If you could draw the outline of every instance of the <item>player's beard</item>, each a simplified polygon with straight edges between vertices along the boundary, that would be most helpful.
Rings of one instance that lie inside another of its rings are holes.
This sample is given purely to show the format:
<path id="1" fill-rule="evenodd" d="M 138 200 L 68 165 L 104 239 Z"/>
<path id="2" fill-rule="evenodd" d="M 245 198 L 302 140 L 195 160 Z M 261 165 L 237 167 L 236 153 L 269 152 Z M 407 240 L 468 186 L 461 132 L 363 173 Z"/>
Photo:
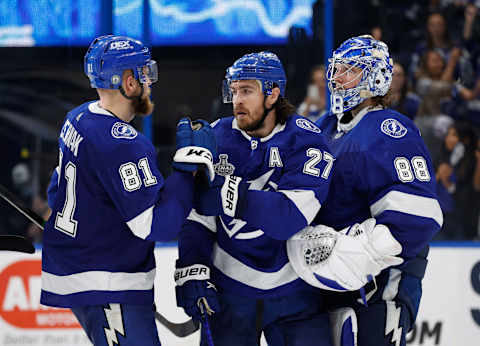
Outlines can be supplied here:
<path id="1" fill-rule="evenodd" d="M 134 114 L 138 116 L 143 117 L 147 116 L 153 113 L 154 108 L 154 104 L 150 99 L 149 95 L 145 95 L 141 98 L 136 98 L 132 100 L 132 105 L 134 109 Z"/>
<path id="2" fill-rule="evenodd" d="M 234 114 L 237 120 L 237 124 L 240 129 L 247 132 L 252 131 L 258 130 L 262 125 L 263 120 L 262 113 L 263 113 L 260 109 L 255 112 L 259 116 L 255 118 L 251 116 L 252 114 L 251 112 L 244 109 L 234 109 Z M 244 112 L 247 114 L 240 118 L 237 113 L 239 112 Z"/>

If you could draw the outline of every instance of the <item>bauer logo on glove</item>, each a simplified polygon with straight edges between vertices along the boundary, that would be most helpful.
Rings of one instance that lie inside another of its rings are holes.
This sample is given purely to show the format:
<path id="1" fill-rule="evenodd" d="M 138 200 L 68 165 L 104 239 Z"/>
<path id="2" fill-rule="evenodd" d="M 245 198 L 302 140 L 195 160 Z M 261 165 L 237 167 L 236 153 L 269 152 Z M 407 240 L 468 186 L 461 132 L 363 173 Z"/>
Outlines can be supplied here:
<path id="1" fill-rule="evenodd" d="M 210 279 L 210 270 L 207 266 L 199 264 L 190 266 L 176 269 L 174 275 L 174 280 L 178 286 L 182 286 L 186 282 L 190 280 L 206 280 Z"/>

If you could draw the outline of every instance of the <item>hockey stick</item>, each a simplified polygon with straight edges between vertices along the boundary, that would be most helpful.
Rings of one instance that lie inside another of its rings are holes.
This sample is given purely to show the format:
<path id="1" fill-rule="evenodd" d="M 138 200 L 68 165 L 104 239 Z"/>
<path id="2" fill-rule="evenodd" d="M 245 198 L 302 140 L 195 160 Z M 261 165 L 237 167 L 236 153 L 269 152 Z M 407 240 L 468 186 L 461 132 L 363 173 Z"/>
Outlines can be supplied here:
<path id="1" fill-rule="evenodd" d="M 37 226 L 43 230 L 44 220 L 37 214 L 29 208 L 25 207 L 23 202 L 16 196 L 7 189 L 7 188 L 0 184 L 0 197 L 4 199 L 8 203 L 18 211 L 21 213 Z"/>
<path id="2" fill-rule="evenodd" d="M 33 244 L 27 239 L 23 237 L 14 235 L 0 235 L 0 250 L 5 251 L 14 251 L 28 253 L 33 254 L 35 251 Z"/>
<path id="3" fill-rule="evenodd" d="M 198 306 L 199 306 L 202 317 L 202 329 L 204 333 L 203 334 L 206 340 L 207 345 L 210 346 L 214 346 L 213 339 L 210 328 L 208 318 L 209 315 L 214 313 L 210 308 L 207 301 L 205 297 L 198 299 Z"/>
<path id="4" fill-rule="evenodd" d="M 7 188 L 0 184 L 0 197 L 3 199 L 18 211 L 41 229 L 44 230 L 44 221 L 39 215 L 32 210 L 24 206 L 23 202 L 16 196 L 7 189 Z M 174 323 L 168 320 L 158 312 L 155 312 L 156 319 L 176 336 L 183 337 L 190 335 L 199 329 L 199 324 L 191 319 L 189 321 L 182 323 Z M 10 235 L 3 236 L 0 236 L 0 250 L 20 251 L 21 252 L 34 253 L 35 249 L 31 243 L 23 237 Z"/>
<path id="5" fill-rule="evenodd" d="M 22 201 L 1 184 L 0 185 L 0 197 L 4 199 L 8 203 L 32 222 L 43 230 L 43 225 L 44 221 L 41 217 L 30 209 L 24 206 Z M 32 243 L 27 239 L 23 237 L 14 235 L 0 235 L 0 250 L 9 251 L 15 251 L 27 253 L 34 253 L 35 249 Z"/>
<path id="6" fill-rule="evenodd" d="M 156 310 L 155 315 L 156 320 L 160 322 L 164 326 L 171 332 L 178 337 L 185 337 L 191 335 L 199 329 L 199 322 L 192 319 L 182 323 L 174 323 L 168 320 Z"/>

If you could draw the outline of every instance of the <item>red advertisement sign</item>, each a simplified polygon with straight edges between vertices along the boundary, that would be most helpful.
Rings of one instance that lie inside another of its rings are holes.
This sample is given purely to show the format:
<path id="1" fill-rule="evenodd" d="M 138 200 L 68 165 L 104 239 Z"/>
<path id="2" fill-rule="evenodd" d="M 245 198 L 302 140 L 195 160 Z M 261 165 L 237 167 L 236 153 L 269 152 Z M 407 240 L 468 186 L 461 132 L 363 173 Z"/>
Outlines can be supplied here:
<path id="1" fill-rule="evenodd" d="M 19 328 L 38 329 L 81 328 L 73 313 L 68 309 L 53 308 L 40 305 L 41 275 L 41 259 L 32 259 L 30 260 L 21 260 L 14 262 L 3 268 L 0 274 L 0 315 L 4 321 L 13 326 Z"/>

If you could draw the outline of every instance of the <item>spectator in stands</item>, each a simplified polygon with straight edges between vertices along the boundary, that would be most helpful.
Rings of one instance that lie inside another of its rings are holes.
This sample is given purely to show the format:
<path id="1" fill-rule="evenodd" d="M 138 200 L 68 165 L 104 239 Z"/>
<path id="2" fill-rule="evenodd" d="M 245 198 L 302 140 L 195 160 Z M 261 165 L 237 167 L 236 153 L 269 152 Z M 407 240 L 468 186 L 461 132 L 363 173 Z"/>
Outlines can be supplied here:
<path id="1" fill-rule="evenodd" d="M 457 48 L 453 48 L 450 58 L 446 63 L 442 56 L 437 50 L 427 50 L 423 56 L 420 67 L 416 75 L 417 79 L 416 88 L 418 95 L 422 97 L 423 101 L 419 114 L 423 116 L 427 115 L 436 115 L 441 113 L 440 102 L 442 98 L 450 98 L 454 80 L 454 70 L 457 62 L 462 52 Z"/>
<path id="2" fill-rule="evenodd" d="M 474 49 L 471 45 L 477 44 L 480 39 L 480 21 L 477 15 L 478 11 L 477 5 L 470 3 L 465 6 L 464 12 L 463 31 L 463 39 L 464 43 L 470 51 Z"/>
<path id="3" fill-rule="evenodd" d="M 383 31 L 381 27 L 379 26 L 374 26 L 371 30 L 370 34 L 371 34 L 372 38 L 373 37 L 377 40 L 382 41 Z"/>
<path id="4" fill-rule="evenodd" d="M 415 123 L 419 128 L 426 144 L 431 153 L 434 160 L 438 156 L 440 147 L 449 125 L 454 121 L 448 115 L 444 113 L 443 106 L 452 101 L 453 75 L 453 70 L 460 53 L 456 48 L 447 64 L 436 50 L 428 50 L 424 55 L 417 76 L 416 92 L 422 100 Z"/>
<path id="5" fill-rule="evenodd" d="M 325 68 L 323 65 L 317 65 L 312 68 L 311 73 L 311 82 L 307 90 L 307 95 L 303 101 L 298 108 L 297 111 L 298 114 L 304 116 L 310 120 L 314 122 L 320 118 L 326 111 L 326 91 Z"/>
<path id="6" fill-rule="evenodd" d="M 476 234 L 474 238 L 476 240 L 480 240 L 480 203 L 480 139 L 478 139 L 476 144 L 475 155 L 476 161 L 474 175 L 473 179 L 474 195 L 474 199 L 472 205 L 476 206 L 476 213 L 475 213 L 477 221 L 476 230 Z"/>
<path id="7" fill-rule="evenodd" d="M 417 95 L 409 90 L 408 80 L 405 75 L 405 71 L 403 67 L 400 63 L 395 62 L 393 68 L 393 78 L 390 91 L 391 97 L 391 107 L 401 113 L 408 116 L 412 120 L 416 117 L 419 107 L 421 100 Z"/>
<path id="8" fill-rule="evenodd" d="M 474 175 L 473 184 L 475 191 L 480 192 L 480 139 L 477 140 L 477 145 L 475 151 L 476 163 Z"/>
<path id="9" fill-rule="evenodd" d="M 437 192 L 442 209 L 445 215 L 444 230 L 443 236 L 449 239 L 473 239 L 475 235 L 474 231 L 476 223 L 478 212 L 471 204 L 475 198 L 472 183 L 476 164 L 474 155 L 476 140 L 476 136 L 468 123 L 456 123 L 449 128 L 445 138 L 441 156 L 436 163 Z"/>
<path id="10" fill-rule="evenodd" d="M 21 199 L 22 202 L 40 216 L 46 221 L 50 215 L 51 211 L 45 199 L 42 197 L 33 193 L 32 186 L 32 177 L 30 168 L 26 163 L 20 162 L 14 166 L 11 173 L 12 175 L 12 192 Z M 36 242 L 40 242 L 42 237 L 42 233 L 41 229 L 32 223 L 29 222 L 27 218 L 16 211 L 9 216 L 10 233 L 24 236 Z"/>
<path id="11" fill-rule="evenodd" d="M 414 78 L 418 72 L 422 61 L 421 60 L 429 51 L 434 50 L 441 56 L 447 66 L 452 66 L 452 76 L 459 77 L 463 77 L 460 72 L 463 71 L 471 73 L 471 68 L 466 67 L 470 64 L 467 57 L 464 57 L 460 60 L 463 54 L 459 47 L 458 43 L 452 41 L 448 29 L 444 15 L 439 12 L 434 12 L 429 15 L 427 21 L 427 26 L 424 40 L 418 44 L 415 52 L 412 56 L 412 59 L 410 69 L 410 77 Z"/>

